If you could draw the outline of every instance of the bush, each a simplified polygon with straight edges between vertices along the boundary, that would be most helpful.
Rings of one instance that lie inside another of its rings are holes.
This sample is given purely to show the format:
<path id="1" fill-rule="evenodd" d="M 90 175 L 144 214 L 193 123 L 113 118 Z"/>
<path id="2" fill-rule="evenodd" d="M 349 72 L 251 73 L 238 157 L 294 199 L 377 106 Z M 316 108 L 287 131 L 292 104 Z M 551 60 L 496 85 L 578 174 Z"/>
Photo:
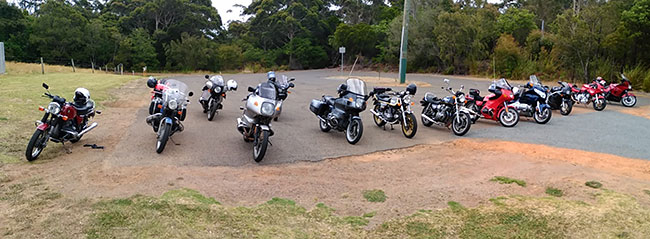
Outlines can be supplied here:
<path id="1" fill-rule="evenodd" d="M 635 89 L 640 90 L 645 89 L 646 91 L 650 90 L 650 86 L 648 76 L 648 72 L 646 68 L 641 65 L 636 65 L 636 66 L 625 69 L 624 73 L 631 83 L 634 90 Z"/>
<path id="2" fill-rule="evenodd" d="M 521 49 L 517 44 L 512 36 L 507 34 L 503 34 L 498 40 L 495 48 L 493 57 L 496 65 L 496 71 L 500 76 L 508 78 L 512 77 L 515 70 L 525 58 Z"/>

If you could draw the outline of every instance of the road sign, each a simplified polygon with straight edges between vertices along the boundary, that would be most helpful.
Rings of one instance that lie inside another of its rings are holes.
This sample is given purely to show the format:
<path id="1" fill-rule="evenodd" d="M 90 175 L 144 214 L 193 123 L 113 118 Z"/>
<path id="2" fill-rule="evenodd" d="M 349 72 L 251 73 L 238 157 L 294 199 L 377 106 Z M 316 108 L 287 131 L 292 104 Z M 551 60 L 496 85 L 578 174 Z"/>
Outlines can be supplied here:
<path id="1" fill-rule="evenodd" d="M 346 48 L 344 47 L 340 47 L 339 49 L 339 53 L 343 54 L 346 53 Z"/>

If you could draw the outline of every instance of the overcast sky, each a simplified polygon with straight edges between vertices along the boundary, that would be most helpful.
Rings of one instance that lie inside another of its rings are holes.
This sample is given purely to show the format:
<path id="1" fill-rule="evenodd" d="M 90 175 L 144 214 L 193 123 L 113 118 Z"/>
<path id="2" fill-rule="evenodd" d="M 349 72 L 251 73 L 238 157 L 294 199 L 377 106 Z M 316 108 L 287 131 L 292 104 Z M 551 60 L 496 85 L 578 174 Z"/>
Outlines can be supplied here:
<path id="1" fill-rule="evenodd" d="M 238 4 L 242 5 L 247 6 L 251 3 L 251 0 L 212 0 L 213 5 L 218 11 L 222 19 L 223 24 L 227 26 L 228 22 L 234 20 L 245 20 L 240 16 L 241 12 L 241 8 L 237 7 L 233 7 L 233 5 Z M 231 12 L 228 11 L 231 10 Z"/>

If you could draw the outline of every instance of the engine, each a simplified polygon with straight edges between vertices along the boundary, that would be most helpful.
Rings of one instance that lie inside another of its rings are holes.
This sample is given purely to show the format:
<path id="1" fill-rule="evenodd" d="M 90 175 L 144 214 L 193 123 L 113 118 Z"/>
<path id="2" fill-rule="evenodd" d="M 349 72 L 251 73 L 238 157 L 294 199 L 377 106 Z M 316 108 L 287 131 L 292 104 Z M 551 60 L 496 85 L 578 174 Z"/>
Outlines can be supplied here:
<path id="1" fill-rule="evenodd" d="M 589 94 L 585 93 L 580 94 L 576 95 L 576 101 L 580 102 L 582 104 L 587 104 L 589 101 Z"/>
<path id="2" fill-rule="evenodd" d="M 337 128 L 344 128 L 345 126 L 345 121 L 343 118 L 343 113 L 338 113 L 335 111 L 332 112 L 328 114 L 326 119 L 330 126 Z"/>
<path id="3" fill-rule="evenodd" d="M 432 118 L 433 119 L 438 122 L 446 122 L 446 121 L 450 115 L 450 107 L 446 105 L 431 105 L 432 110 L 433 112 L 431 116 Z"/>
<path id="4" fill-rule="evenodd" d="M 524 103 L 516 102 L 517 103 L 510 104 L 510 106 L 514 106 L 517 111 L 526 112 L 528 113 L 533 111 L 533 110 L 532 106 Z"/>
<path id="5" fill-rule="evenodd" d="M 382 105 L 381 112 L 382 116 L 388 121 L 391 122 L 396 121 L 399 116 L 394 108 L 390 107 L 386 105 Z"/>

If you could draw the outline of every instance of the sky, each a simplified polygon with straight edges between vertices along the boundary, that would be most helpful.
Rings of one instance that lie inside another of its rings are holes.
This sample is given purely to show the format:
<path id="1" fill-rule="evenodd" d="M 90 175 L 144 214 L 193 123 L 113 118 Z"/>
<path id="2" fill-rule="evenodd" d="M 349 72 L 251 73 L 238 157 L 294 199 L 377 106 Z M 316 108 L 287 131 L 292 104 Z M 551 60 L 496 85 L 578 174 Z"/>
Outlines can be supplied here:
<path id="1" fill-rule="evenodd" d="M 236 4 L 240 4 L 246 6 L 250 4 L 252 0 L 212 0 L 212 4 L 218 11 L 222 19 L 224 25 L 227 26 L 229 21 L 238 20 L 246 20 L 240 16 L 241 12 L 241 8 L 232 6 Z M 231 12 L 228 11 L 231 10 Z"/>

